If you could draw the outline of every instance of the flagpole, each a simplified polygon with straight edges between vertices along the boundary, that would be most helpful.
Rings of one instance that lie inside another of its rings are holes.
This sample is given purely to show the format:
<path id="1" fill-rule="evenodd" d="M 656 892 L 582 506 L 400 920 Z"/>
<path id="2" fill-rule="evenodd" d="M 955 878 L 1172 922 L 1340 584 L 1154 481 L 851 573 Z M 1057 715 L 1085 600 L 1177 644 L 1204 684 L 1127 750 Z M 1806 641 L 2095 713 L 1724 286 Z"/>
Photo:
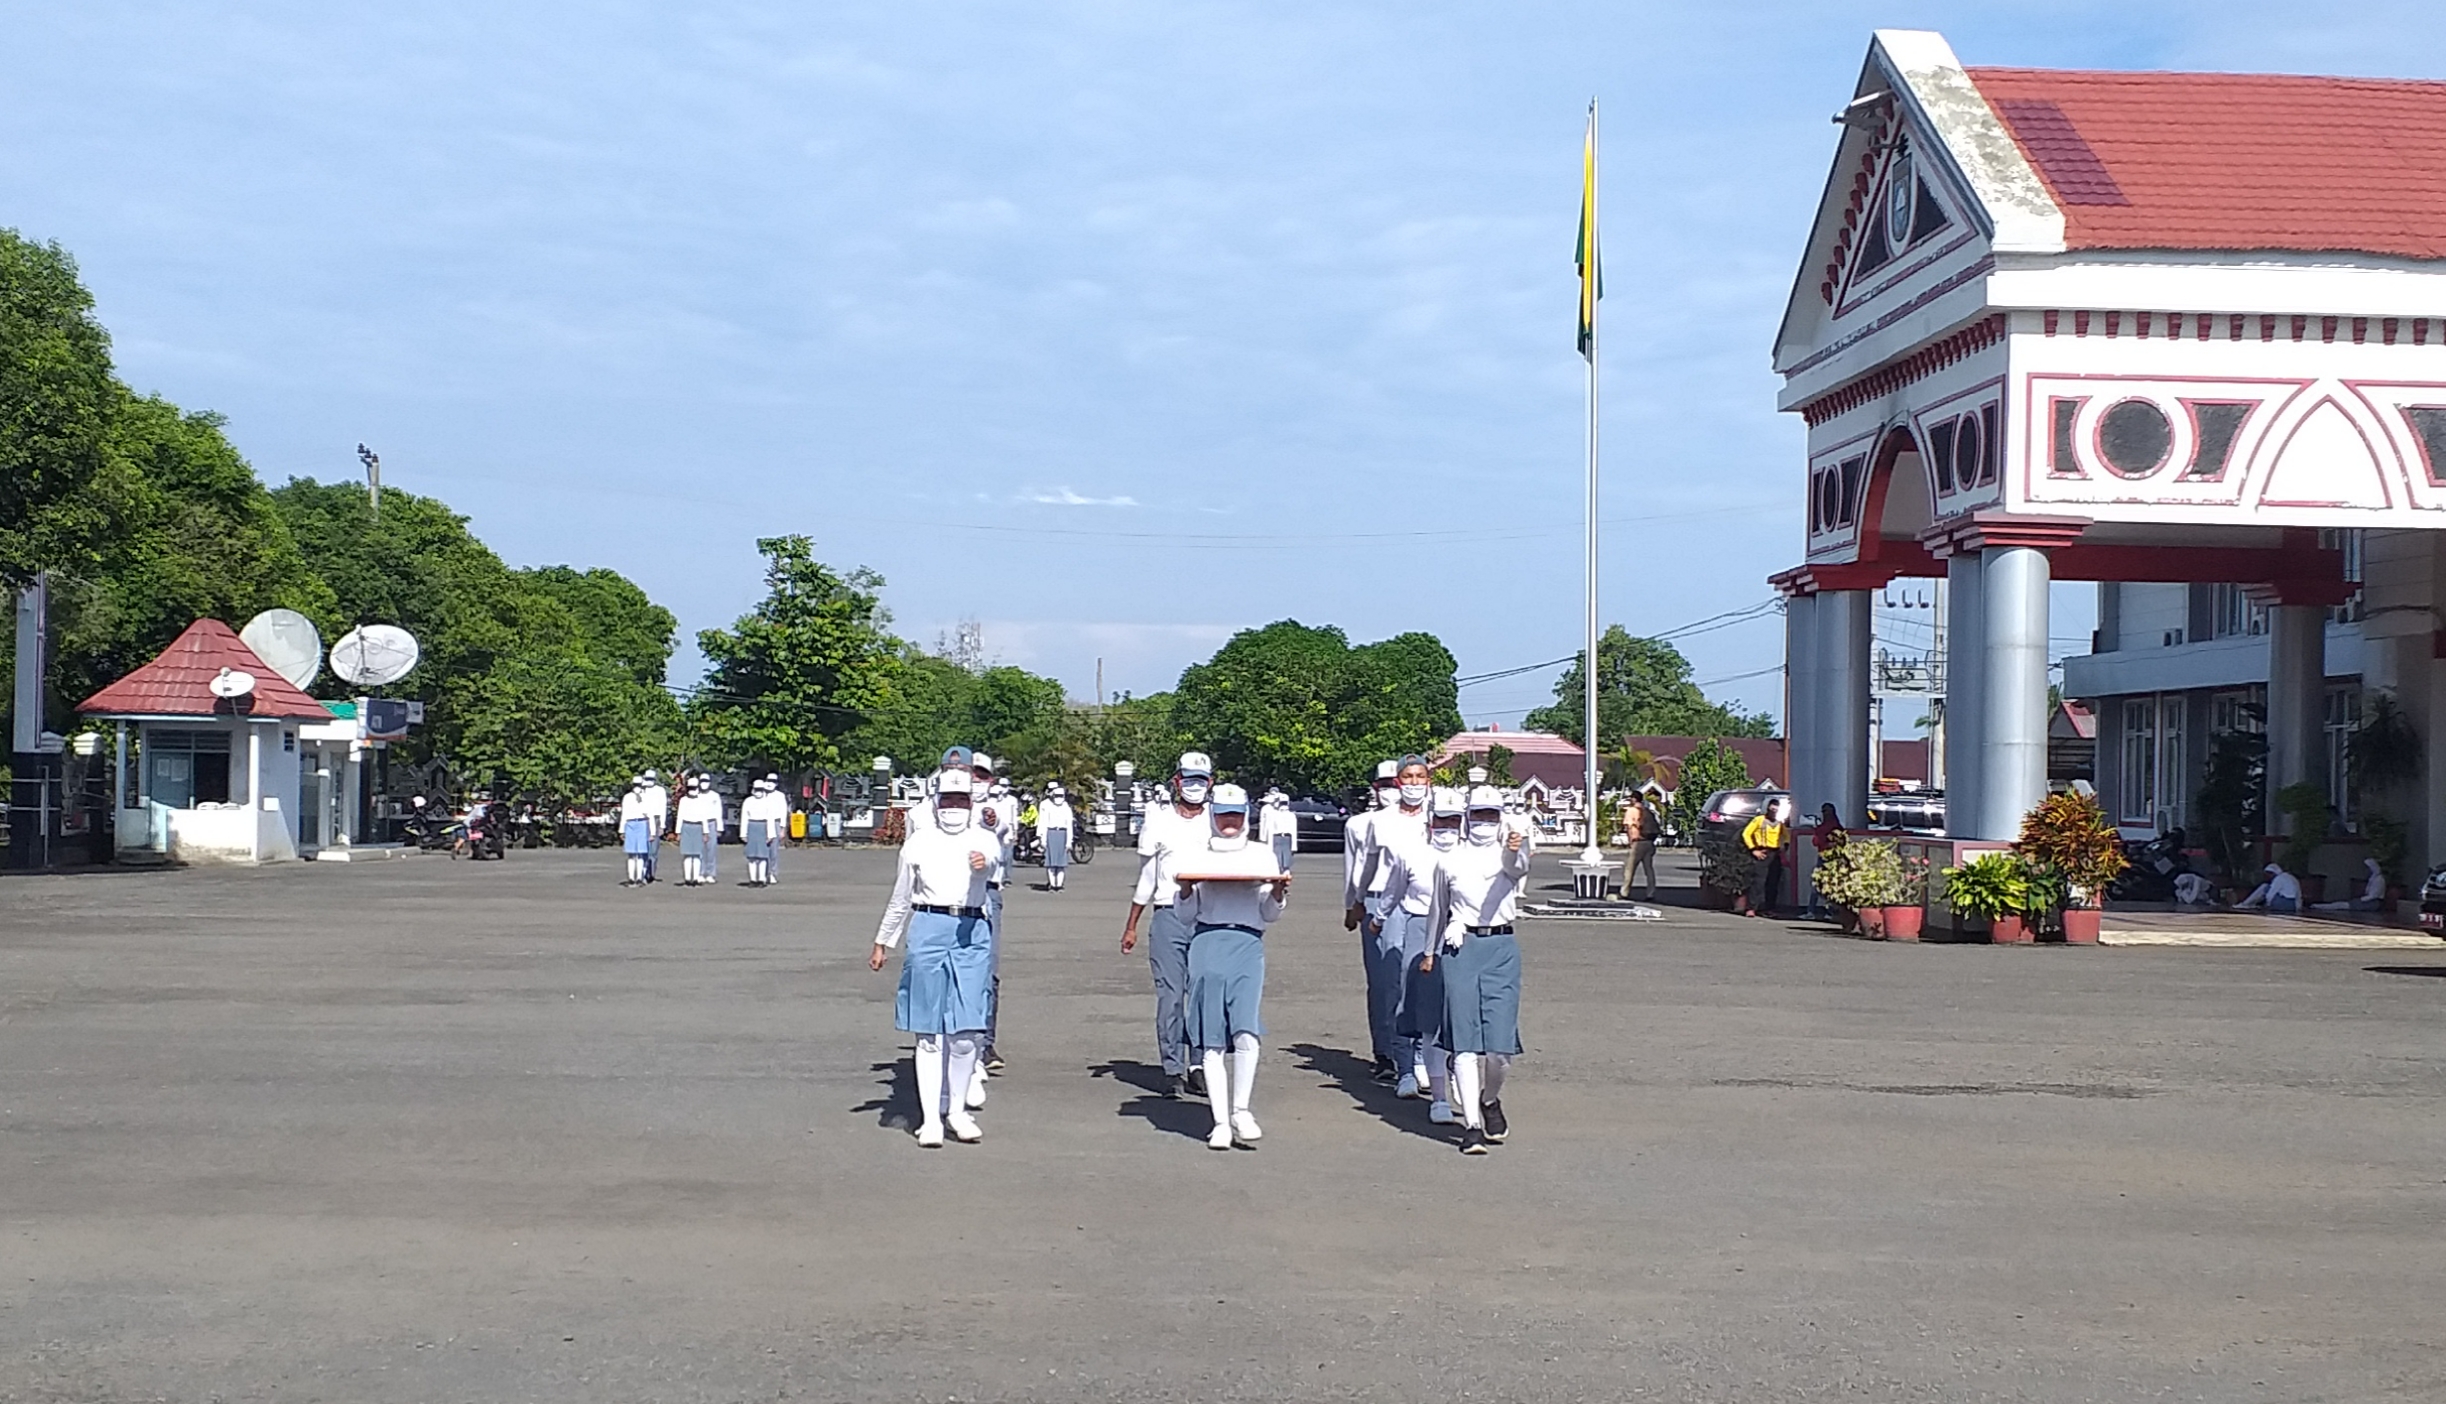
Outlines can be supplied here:
<path id="1" fill-rule="evenodd" d="M 1598 304 L 1600 300 L 1593 288 L 1584 293 L 1588 327 L 1587 366 L 1585 628 L 1585 651 L 1583 656 L 1585 773 L 1588 819 L 1587 844 L 1581 860 L 1590 866 L 1603 862 L 1600 833 L 1598 696 L 1599 596 L 1599 533 Z M 1595 235 L 1597 228 L 1595 161 L 1597 134 L 1597 104 L 1592 98 L 1588 129 L 1589 175 L 1585 197 L 1588 204 L 1585 229 L 1587 239 L 1585 279 L 1601 286 L 1601 258 Z"/>

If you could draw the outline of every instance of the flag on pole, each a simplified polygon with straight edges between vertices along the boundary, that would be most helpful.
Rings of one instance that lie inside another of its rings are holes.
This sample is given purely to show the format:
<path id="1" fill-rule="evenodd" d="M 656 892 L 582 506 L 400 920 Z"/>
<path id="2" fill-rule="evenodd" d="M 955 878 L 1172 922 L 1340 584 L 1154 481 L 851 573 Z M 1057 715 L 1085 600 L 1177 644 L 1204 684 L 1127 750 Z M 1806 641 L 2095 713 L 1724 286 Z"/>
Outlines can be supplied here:
<path id="1" fill-rule="evenodd" d="M 1577 344 L 1583 357 L 1593 357 L 1596 305 L 1602 294 L 1601 268 L 1599 262 L 1597 216 L 1597 152 L 1596 105 L 1592 100 L 1584 146 L 1583 190 L 1575 261 L 1580 279 Z"/>

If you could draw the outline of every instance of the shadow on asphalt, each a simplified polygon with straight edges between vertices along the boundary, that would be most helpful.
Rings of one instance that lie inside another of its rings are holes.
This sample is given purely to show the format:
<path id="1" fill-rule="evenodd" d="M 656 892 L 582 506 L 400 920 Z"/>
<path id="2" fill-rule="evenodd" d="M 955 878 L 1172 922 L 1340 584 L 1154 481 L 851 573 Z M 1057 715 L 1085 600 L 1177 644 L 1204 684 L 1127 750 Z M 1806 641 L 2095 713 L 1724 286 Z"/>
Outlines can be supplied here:
<path id="1" fill-rule="evenodd" d="M 2365 967 L 2367 973 L 2397 976 L 2439 978 L 2446 978 L 2446 965 L 2400 966 L 2394 964 Z"/>
<path id="2" fill-rule="evenodd" d="M 1291 1044 L 1284 1050 L 1301 1059 L 1301 1070 L 1320 1074 L 1354 1101 L 1356 1110 L 1367 1112 L 1397 1130 L 1441 1143 L 1451 1140 L 1446 1128 L 1427 1121 L 1427 1103 L 1407 1101 L 1396 1096 L 1392 1087 L 1374 1081 L 1372 1060 L 1347 1051 L 1310 1043 Z"/>
<path id="3" fill-rule="evenodd" d="M 896 1058 L 892 1061 L 872 1064 L 870 1070 L 883 1075 L 879 1082 L 883 1090 L 880 1095 L 851 1109 L 855 1113 L 877 1113 L 877 1123 L 881 1128 L 911 1132 L 919 1121 L 913 1059 Z"/>
<path id="4" fill-rule="evenodd" d="M 1212 1112 L 1202 1101 L 1174 1100 L 1164 1095 L 1166 1080 L 1162 1067 L 1128 1059 L 1090 1065 L 1091 1078 L 1108 1078 L 1131 1087 L 1139 1093 L 1117 1107 L 1117 1115 L 1142 1119 L 1161 1131 L 1203 1141 L 1214 1124 Z"/>

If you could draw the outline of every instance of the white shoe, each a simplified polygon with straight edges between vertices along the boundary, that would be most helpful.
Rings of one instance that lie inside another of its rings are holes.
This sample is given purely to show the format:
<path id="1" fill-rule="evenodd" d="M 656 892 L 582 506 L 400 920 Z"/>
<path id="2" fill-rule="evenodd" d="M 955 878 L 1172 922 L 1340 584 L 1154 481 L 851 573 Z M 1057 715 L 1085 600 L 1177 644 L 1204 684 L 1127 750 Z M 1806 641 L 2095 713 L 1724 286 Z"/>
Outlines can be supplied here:
<path id="1" fill-rule="evenodd" d="M 1238 1111 L 1231 1114 L 1230 1127 L 1233 1138 L 1243 1143 L 1254 1144 L 1262 1139 L 1262 1130 L 1252 1114 L 1246 1111 Z"/>
<path id="2" fill-rule="evenodd" d="M 964 1097 L 966 1107 L 972 1110 L 983 1108 L 987 1104 L 988 1094 L 988 1075 L 981 1066 L 972 1076 Z"/>
<path id="3" fill-rule="evenodd" d="M 945 1120 L 952 1137 L 964 1143 L 977 1143 L 983 1139 L 983 1131 L 975 1118 L 964 1111 L 952 1111 Z"/>
<path id="4" fill-rule="evenodd" d="M 1458 1120 L 1449 1101 L 1437 1100 L 1431 1103 L 1429 1118 L 1433 1124 L 1453 1124 Z"/>
<path id="5" fill-rule="evenodd" d="M 1227 1122 L 1218 1122 L 1211 1131 L 1207 1143 L 1211 1150 L 1227 1151 L 1232 1148 L 1234 1135 L 1231 1125 Z"/>
<path id="6" fill-rule="evenodd" d="M 1407 1099 L 1415 1097 L 1419 1092 L 1420 1080 L 1415 1074 L 1406 1072 L 1400 1076 L 1396 1086 L 1396 1098 Z"/>
<path id="7" fill-rule="evenodd" d="M 917 1143 L 924 1148 L 941 1148 L 945 1143 L 944 1127 L 939 1122 L 929 1122 L 920 1126 L 916 1132 Z"/>

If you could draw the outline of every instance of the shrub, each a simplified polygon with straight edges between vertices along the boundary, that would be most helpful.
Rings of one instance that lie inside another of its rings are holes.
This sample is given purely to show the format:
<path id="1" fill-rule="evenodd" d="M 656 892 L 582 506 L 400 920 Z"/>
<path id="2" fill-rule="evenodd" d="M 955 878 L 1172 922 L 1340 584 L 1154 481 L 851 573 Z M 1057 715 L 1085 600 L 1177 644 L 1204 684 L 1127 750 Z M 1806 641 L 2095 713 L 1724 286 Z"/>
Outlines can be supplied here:
<path id="1" fill-rule="evenodd" d="M 2051 794 L 2025 816 L 2014 850 L 2036 870 L 2061 880 L 2048 885 L 2050 893 L 2058 884 L 2066 889 L 2068 897 L 2084 906 L 2097 901 L 2108 883 L 2128 866 L 2119 835 L 2095 799 L 2072 790 Z"/>

